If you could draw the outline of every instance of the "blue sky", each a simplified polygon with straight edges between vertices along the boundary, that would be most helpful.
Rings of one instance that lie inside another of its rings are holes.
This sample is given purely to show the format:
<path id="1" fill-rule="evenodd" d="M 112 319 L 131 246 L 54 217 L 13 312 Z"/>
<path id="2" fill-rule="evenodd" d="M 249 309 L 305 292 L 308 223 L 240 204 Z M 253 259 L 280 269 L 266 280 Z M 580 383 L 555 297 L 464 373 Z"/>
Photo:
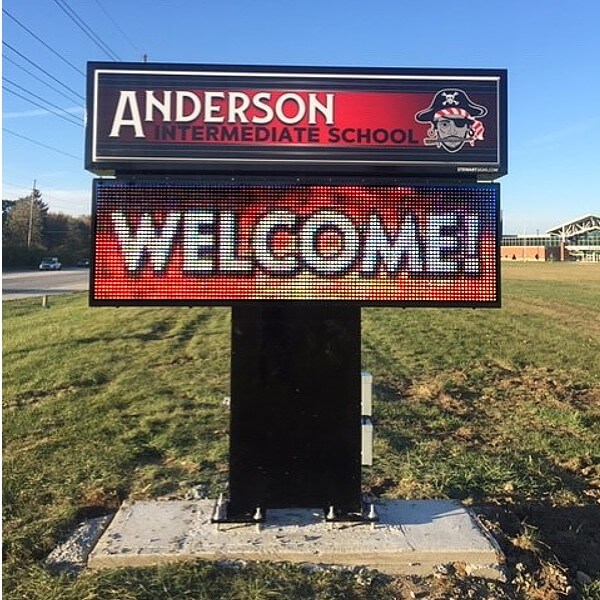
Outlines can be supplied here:
<path id="1" fill-rule="evenodd" d="M 3 5 L 2 198 L 15 199 L 29 194 L 34 181 L 52 211 L 77 215 L 90 213 L 92 176 L 83 169 L 85 72 L 86 62 L 111 60 L 165 62 L 273 65 L 474 68 L 506 68 L 508 72 L 509 174 L 500 179 L 505 233 L 534 233 L 591 213 L 600 214 L 600 187 L 594 181 L 600 166 L 599 134 L 600 128 L 600 4 L 594 0 L 473 1 L 344 1 L 230 0 L 219 2 L 195 0 L 4 0 Z"/>

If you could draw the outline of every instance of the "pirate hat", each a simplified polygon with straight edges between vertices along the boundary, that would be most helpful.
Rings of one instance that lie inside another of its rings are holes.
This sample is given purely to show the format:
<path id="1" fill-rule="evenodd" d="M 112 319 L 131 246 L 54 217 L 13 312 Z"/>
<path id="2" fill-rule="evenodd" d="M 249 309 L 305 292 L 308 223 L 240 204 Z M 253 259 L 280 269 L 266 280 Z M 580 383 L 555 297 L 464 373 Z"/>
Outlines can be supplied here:
<path id="1" fill-rule="evenodd" d="M 463 90 L 457 89 L 446 89 L 438 91 L 430 106 L 426 109 L 417 113 L 414 118 L 420 122 L 433 122 L 435 113 L 449 109 L 458 109 L 457 113 L 464 111 L 468 113 L 470 117 L 482 117 L 486 115 L 488 111 L 485 107 L 472 102 L 468 96 Z"/>

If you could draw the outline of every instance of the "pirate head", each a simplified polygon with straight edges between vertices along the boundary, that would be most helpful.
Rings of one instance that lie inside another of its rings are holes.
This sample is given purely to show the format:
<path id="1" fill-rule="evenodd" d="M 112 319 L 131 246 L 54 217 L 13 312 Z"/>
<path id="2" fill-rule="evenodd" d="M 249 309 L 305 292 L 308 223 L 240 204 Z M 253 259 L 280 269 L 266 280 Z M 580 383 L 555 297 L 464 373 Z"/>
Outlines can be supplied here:
<path id="1" fill-rule="evenodd" d="M 445 89 L 438 92 L 428 108 L 419 112 L 415 116 L 416 122 L 431 123 L 427 138 L 423 141 L 427 145 L 434 145 L 438 148 L 442 147 L 449 152 L 457 152 L 467 143 L 473 146 L 477 140 L 483 140 L 484 125 L 477 119 L 486 115 L 488 111 L 485 107 L 472 102 L 466 93 L 459 89 Z"/>

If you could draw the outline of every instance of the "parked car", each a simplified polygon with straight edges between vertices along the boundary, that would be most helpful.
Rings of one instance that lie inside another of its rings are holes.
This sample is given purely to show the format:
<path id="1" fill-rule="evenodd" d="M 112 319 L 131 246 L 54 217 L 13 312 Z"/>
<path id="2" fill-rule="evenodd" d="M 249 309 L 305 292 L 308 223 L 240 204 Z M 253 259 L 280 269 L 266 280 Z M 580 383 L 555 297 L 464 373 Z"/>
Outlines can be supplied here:
<path id="1" fill-rule="evenodd" d="M 48 258 L 43 258 L 39 266 L 39 270 L 59 270 L 62 268 L 62 264 L 57 257 L 52 257 Z"/>
<path id="2" fill-rule="evenodd" d="M 88 259 L 81 259 L 76 263 L 76 267 L 81 268 L 89 268 L 90 264 Z"/>

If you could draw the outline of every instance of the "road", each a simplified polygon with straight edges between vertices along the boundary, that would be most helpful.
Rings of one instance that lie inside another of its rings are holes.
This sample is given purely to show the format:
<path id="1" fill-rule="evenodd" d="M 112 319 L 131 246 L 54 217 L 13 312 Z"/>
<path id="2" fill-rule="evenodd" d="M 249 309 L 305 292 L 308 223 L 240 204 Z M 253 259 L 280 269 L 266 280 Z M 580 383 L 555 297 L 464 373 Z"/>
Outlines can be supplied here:
<path id="1" fill-rule="evenodd" d="M 87 290 L 89 283 L 89 270 L 73 268 L 59 271 L 25 271 L 3 272 L 2 277 L 2 299 L 6 300 L 37 296 L 57 294 L 63 294 Z"/>

